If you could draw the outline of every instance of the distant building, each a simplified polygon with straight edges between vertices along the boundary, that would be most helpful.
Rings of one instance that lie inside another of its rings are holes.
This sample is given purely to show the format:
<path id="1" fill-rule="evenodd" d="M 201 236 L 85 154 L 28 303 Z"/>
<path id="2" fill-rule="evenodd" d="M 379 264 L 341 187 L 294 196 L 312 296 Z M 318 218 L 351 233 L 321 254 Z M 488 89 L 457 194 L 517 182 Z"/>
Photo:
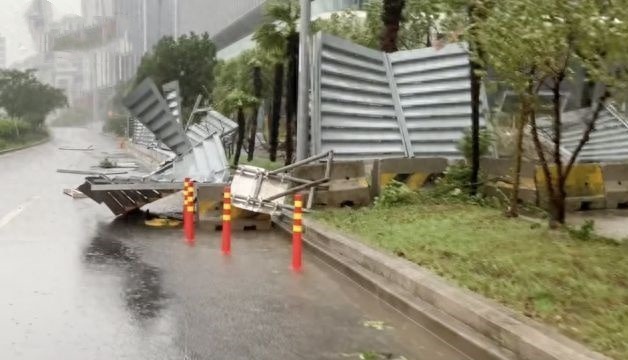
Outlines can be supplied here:
<path id="1" fill-rule="evenodd" d="M 7 58 L 7 51 L 6 38 L 0 35 L 0 69 L 5 68 L 6 68 Z"/>
<path id="2" fill-rule="evenodd" d="M 32 0 L 29 5 L 25 14 L 25 18 L 28 25 L 29 31 L 33 40 L 36 53 L 43 53 L 49 50 L 49 44 L 47 35 L 53 20 L 53 7 L 50 1 L 46 0 Z"/>

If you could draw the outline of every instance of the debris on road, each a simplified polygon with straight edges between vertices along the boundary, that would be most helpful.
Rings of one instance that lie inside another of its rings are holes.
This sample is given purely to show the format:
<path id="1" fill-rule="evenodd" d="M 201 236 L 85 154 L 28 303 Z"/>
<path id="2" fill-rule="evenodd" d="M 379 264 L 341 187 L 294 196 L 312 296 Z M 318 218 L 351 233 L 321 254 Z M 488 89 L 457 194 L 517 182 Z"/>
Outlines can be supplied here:
<path id="1" fill-rule="evenodd" d="M 110 158 L 105 158 L 99 163 L 99 167 L 103 168 L 108 169 L 116 167 L 116 163 L 110 160 L 108 159 Z"/>
<path id="2" fill-rule="evenodd" d="M 124 168 L 135 169 L 139 167 L 136 162 L 118 162 L 116 163 L 115 164 L 115 168 Z"/>
<path id="3" fill-rule="evenodd" d="M 81 170 L 63 169 L 57 169 L 57 172 L 67 174 L 86 175 L 98 176 L 102 175 L 106 176 L 113 175 L 119 175 L 126 174 L 129 172 L 125 171 L 112 171 L 108 172 L 96 171 Z"/>
<path id="4" fill-rule="evenodd" d="M 75 199 L 80 199 L 87 198 L 87 196 L 85 194 L 78 190 L 74 189 L 65 189 L 64 188 L 63 193 Z"/>
<path id="5" fill-rule="evenodd" d="M 140 166 L 135 162 L 125 162 L 113 161 L 108 157 L 107 157 L 101 161 L 96 168 L 113 169 L 136 169 Z"/>
<path id="6" fill-rule="evenodd" d="M 369 351 L 365 352 L 357 353 L 348 353 L 350 354 L 344 353 L 340 355 L 345 358 L 365 360 L 378 360 L 382 359 L 391 360 L 407 360 L 407 358 L 403 356 L 396 357 L 391 353 L 380 353 Z"/>
<path id="7" fill-rule="evenodd" d="M 378 330 L 388 330 L 392 329 L 392 327 L 385 325 L 386 324 L 382 321 L 364 321 L 363 324 L 364 327 L 367 327 L 372 328 Z"/>
<path id="8" fill-rule="evenodd" d="M 94 145 L 91 145 L 85 148 L 81 148 L 63 147 L 59 147 L 59 150 L 70 151 L 93 151 L 94 149 Z"/>
<path id="9" fill-rule="evenodd" d="M 145 221 L 145 225 L 150 227 L 165 228 L 172 228 L 181 226 L 182 222 L 180 220 L 160 217 Z"/>

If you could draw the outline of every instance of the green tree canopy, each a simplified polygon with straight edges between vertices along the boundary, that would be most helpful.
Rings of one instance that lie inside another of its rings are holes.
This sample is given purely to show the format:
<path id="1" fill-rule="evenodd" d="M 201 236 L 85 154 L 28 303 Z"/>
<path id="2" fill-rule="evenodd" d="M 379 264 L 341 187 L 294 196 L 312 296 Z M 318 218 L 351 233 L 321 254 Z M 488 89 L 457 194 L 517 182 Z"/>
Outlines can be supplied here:
<path id="1" fill-rule="evenodd" d="M 138 84 L 148 77 L 152 78 L 158 86 L 174 80 L 179 80 L 181 88 L 181 95 L 183 99 L 183 106 L 184 114 L 189 114 L 194 104 L 197 95 L 202 94 L 210 99 L 214 84 L 214 68 L 216 64 L 216 50 L 207 33 L 200 35 L 192 33 L 188 35 L 182 35 L 176 40 L 172 37 L 164 37 L 158 42 L 150 53 L 144 56 L 138 69 L 135 83 Z"/>
<path id="2" fill-rule="evenodd" d="M 10 117 L 23 119 L 31 124 L 35 128 L 41 127 L 47 115 L 54 110 L 67 105 L 67 99 L 63 91 L 46 84 L 41 83 L 35 76 L 35 70 L 20 71 L 18 70 L 0 70 L 0 107 L 4 108 L 7 113 Z"/>

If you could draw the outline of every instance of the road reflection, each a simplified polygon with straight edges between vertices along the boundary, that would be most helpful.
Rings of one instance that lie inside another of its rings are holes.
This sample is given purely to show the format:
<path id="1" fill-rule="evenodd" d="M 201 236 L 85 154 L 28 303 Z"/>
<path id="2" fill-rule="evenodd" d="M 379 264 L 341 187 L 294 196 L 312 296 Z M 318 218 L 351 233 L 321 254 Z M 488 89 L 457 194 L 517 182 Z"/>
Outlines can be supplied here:
<path id="1" fill-rule="evenodd" d="M 84 253 L 84 261 L 88 264 L 106 265 L 98 269 L 104 271 L 112 268 L 122 270 L 123 278 L 123 291 L 125 303 L 130 313 L 140 320 L 151 319 L 157 317 L 163 308 L 166 297 L 162 287 L 162 275 L 159 269 L 143 262 L 137 253 L 118 239 L 112 231 L 116 226 L 125 226 L 119 221 L 109 224 L 102 224 L 98 226 L 96 233 Z"/>

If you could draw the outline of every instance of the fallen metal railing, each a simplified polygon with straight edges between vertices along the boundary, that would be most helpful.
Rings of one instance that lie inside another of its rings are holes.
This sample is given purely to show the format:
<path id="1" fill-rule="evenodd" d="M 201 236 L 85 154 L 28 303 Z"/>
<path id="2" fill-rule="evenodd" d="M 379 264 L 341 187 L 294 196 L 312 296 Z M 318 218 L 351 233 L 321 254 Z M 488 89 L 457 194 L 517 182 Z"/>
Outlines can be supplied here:
<path id="1" fill-rule="evenodd" d="M 250 166 L 240 166 L 236 171 L 231 185 L 232 197 L 232 204 L 239 208 L 255 212 L 271 214 L 286 209 L 292 209 L 293 205 L 285 204 L 285 197 L 303 190 L 315 188 L 330 181 L 333 162 L 333 150 L 325 153 L 305 159 L 285 167 L 271 171 L 261 168 Z M 326 166 L 324 178 L 313 180 L 303 179 L 291 176 L 287 172 L 296 168 L 316 162 L 326 158 Z M 313 193 L 310 190 L 310 199 Z M 299 185 L 290 186 L 295 183 Z"/>

